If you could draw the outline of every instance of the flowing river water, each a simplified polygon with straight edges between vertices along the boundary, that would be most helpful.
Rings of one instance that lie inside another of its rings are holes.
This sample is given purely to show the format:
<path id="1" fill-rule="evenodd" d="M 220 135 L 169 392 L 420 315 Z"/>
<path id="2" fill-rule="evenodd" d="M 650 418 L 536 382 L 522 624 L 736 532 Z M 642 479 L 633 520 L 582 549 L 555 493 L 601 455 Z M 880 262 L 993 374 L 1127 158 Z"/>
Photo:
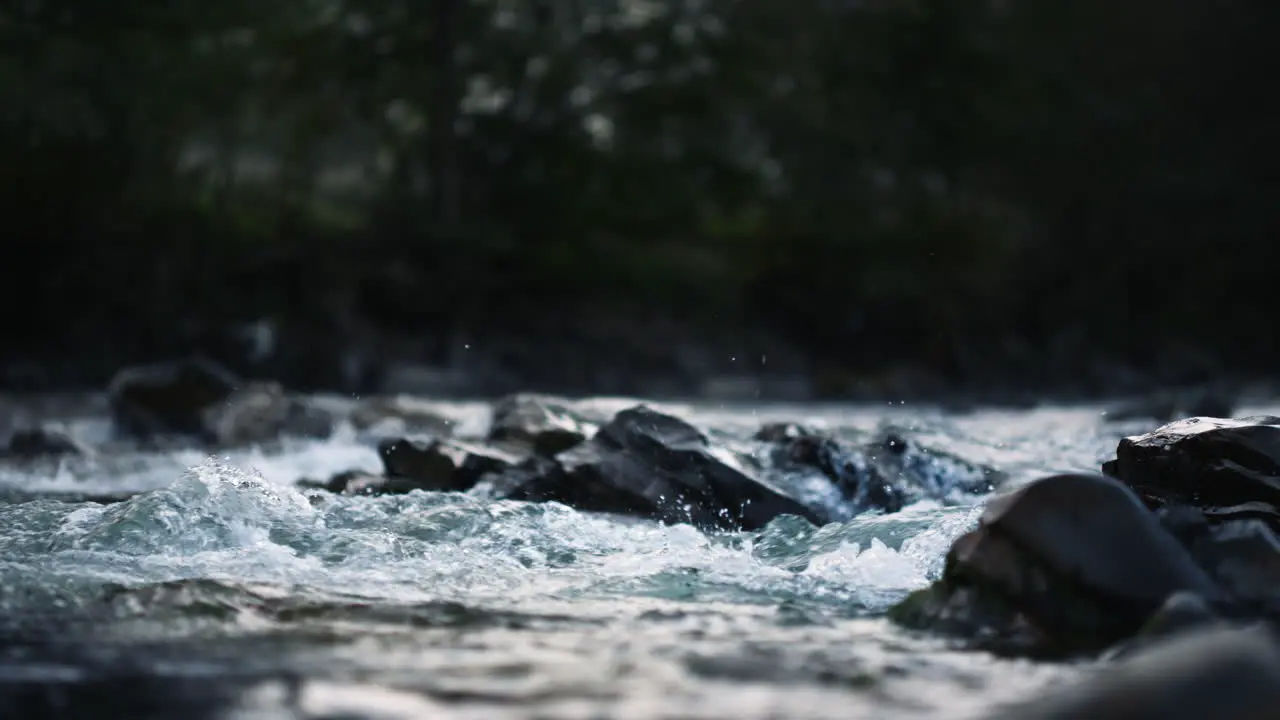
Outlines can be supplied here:
<path id="1" fill-rule="evenodd" d="M 326 441 L 295 441 L 213 457 L 199 451 L 101 453 L 96 458 L 0 467 L 0 716 L 113 717 L 155 717 L 320 720 L 367 718 L 964 718 L 1075 677 L 1080 668 L 1009 660 L 953 649 L 945 640 L 899 630 L 882 617 L 890 605 L 938 575 L 950 542 L 975 523 L 981 500 L 953 506 L 920 503 L 891 515 L 869 515 L 819 528 L 789 516 L 751 533 L 718 533 L 579 512 L 560 505 L 487 500 L 475 494 L 425 493 L 379 497 L 342 496 L 296 489 L 296 480 L 354 468 L 379 470 L 375 449 L 348 427 Z M 768 420 L 800 421 L 838 433 L 894 423 L 925 445 L 1003 470 L 1018 483 L 1053 470 L 1095 470 L 1134 425 L 1102 423 L 1098 406 L 948 414 L 931 409 L 896 406 L 729 406 L 654 404 L 727 440 L 746 437 Z M 58 411 L 81 438 L 105 438 L 106 416 L 82 409 Z M 489 408 L 480 402 L 442 405 L 464 432 L 484 430 Z M 99 502 L 92 495 L 134 494 L 124 502 Z M 626 407 L 629 401 L 599 400 L 600 406 Z"/>

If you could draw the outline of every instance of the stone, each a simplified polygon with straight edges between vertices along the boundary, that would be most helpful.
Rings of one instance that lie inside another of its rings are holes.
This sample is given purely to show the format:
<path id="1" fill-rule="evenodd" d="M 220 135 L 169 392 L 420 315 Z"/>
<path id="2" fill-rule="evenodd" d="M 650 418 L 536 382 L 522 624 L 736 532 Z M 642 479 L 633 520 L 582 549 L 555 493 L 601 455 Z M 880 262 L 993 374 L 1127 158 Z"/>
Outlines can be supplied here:
<path id="1" fill-rule="evenodd" d="M 207 408 L 228 398 L 241 383 L 230 371 L 208 360 L 195 358 L 173 362 L 129 367 L 118 372 L 108 387 L 108 396 L 114 424 L 119 431 L 133 438 L 142 439 L 169 434 L 201 436 L 206 432 L 204 413 Z"/>
<path id="2" fill-rule="evenodd" d="M 620 513 L 707 528 L 726 529 L 757 529 L 782 515 L 795 515 L 820 525 L 826 518 L 753 471 L 733 453 L 712 444 L 704 434 L 686 422 L 642 405 L 619 412 L 588 441 L 557 454 L 553 460 L 527 461 L 517 471 L 517 479 L 506 478 L 500 483 L 507 498 L 561 502 L 581 510 Z"/>
<path id="3" fill-rule="evenodd" d="M 423 440 L 403 438 L 383 441 L 377 449 L 384 466 L 386 476 L 399 481 L 397 488 L 463 492 L 471 489 L 487 474 L 499 474 L 518 464 L 523 458 L 491 446 L 443 439 Z"/>
<path id="4" fill-rule="evenodd" d="M 489 432 L 486 439 L 491 442 L 506 443 L 516 443 L 526 445 L 537 455 L 552 456 L 576 446 L 583 442 L 597 430 L 595 426 L 578 417 L 569 409 L 567 401 L 547 396 L 528 394 L 517 394 L 502 398 L 494 404 Z"/>
<path id="5" fill-rule="evenodd" d="M 1234 506 L 1246 503 L 1265 503 L 1273 507 L 1280 507 L 1280 417 L 1252 417 L 1237 419 L 1195 417 L 1167 424 L 1149 433 L 1122 439 L 1117 448 L 1115 459 L 1104 464 L 1103 471 L 1127 484 L 1153 508 L 1172 503 L 1204 508 Z"/>
<path id="6" fill-rule="evenodd" d="M 991 720 L 1192 720 L 1219 718 L 1238 720 L 1265 720 L 1275 717 L 1280 701 L 1280 651 L 1271 633 L 1259 628 L 1212 627 L 1176 635 L 1140 652 L 1094 670 L 1082 680 L 1065 687 L 1057 687 L 1033 699 L 998 709 L 986 716 Z"/>
<path id="7" fill-rule="evenodd" d="M 951 616 L 983 617 L 982 608 L 957 611 L 951 598 L 960 588 L 970 588 L 966 602 L 1011 608 L 1002 617 L 1024 617 L 1046 644 L 1037 652 L 1067 656 L 1098 652 L 1133 635 L 1170 595 L 1180 591 L 1194 592 L 1215 606 L 1232 606 L 1232 599 L 1196 563 L 1191 556 L 1129 490 L 1112 478 L 1087 474 L 1061 474 L 1043 478 L 992 500 L 983 512 L 977 529 L 959 538 L 951 548 L 933 607 L 939 610 L 950 607 Z M 942 617 L 933 621 L 917 613 L 917 625 L 945 627 Z M 983 628 L 969 627 L 967 633 L 978 634 Z"/>

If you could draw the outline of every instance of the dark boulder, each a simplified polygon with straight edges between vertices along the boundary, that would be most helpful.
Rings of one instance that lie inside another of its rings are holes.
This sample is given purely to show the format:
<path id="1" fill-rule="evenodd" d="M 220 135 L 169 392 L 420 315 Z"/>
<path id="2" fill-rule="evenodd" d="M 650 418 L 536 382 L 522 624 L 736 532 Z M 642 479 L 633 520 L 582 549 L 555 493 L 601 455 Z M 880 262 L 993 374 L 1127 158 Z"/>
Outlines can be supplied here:
<path id="1" fill-rule="evenodd" d="M 180 361 L 128 368 L 119 372 L 109 387 L 108 394 L 114 424 L 118 432 L 139 441 L 175 436 L 183 436 L 221 447 L 270 441 L 282 435 L 325 437 L 332 431 L 332 418 L 324 412 L 291 397 L 276 382 L 243 382 L 221 366 L 203 359 L 189 359 Z"/>
<path id="2" fill-rule="evenodd" d="M 1215 606 L 1232 604 L 1226 593 L 1195 563 L 1189 554 L 1125 486 L 1102 475 L 1065 474 L 1046 477 L 993 500 L 984 511 L 977 529 L 957 540 L 949 552 L 943 578 L 927 594 L 912 599 L 913 606 L 894 615 L 910 624 L 982 636 L 1009 637 L 1009 628 L 1024 620 L 1035 632 L 1022 634 L 1042 641 L 1036 651 L 1051 655 L 1097 652 L 1132 635 L 1174 592 L 1191 590 Z M 960 627 L 955 618 L 998 618 L 1003 627 Z M 966 589 L 958 603 L 955 598 L 959 590 Z M 997 610 L 968 607 L 989 605 Z"/>
<path id="3" fill-rule="evenodd" d="M 1273 507 L 1280 506 L 1280 418 L 1262 416 L 1237 419 L 1198 417 L 1173 422 L 1146 434 L 1124 438 L 1118 445 L 1116 458 L 1104 464 L 1103 471 L 1127 484 L 1149 505 L 1156 508 L 1169 504 L 1181 504 L 1204 508 L 1227 507 L 1250 503 L 1264 503 Z"/>
<path id="4" fill-rule="evenodd" d="M 516 474 L 522 481 L 503 480 L 508 498 L 557 501 L 584 510 L 623 513 L 675 523 L 689 523 L 700 527 L 726 529 L 756 529 L 782 515 L 795 515 L 820 524 L 826 518 L 754 472 L 734 454 L 711 443 L 699 430 L 680 419 L 641 406 L 621 411 L 586 442 L 556 455 L 554 461 L 538 460 L 525 463 Z"/>
<path id="5" fill-rule="evenodd" d="M 596 431 L 596 427 L 571 411 L 567 402 L 552 397 L 529 394 L 515 394 L 501 399 L 494 404 L 487 440 L 491 442 L 523 444 L 538 455 L 549 457 L 576 446 L 583 442 Z"/>
<path id="6" fill-rule="evenodd" d="M 231 372 L 208 360 L 195 358 L 178 361 L 126 368 L 117 373 L 107 389 L 113 420 L 117 429 L 130 436 L 140 438 L 171 434 L 199 436 L 205 432 L 204 412 L 208 408 L 227 399 L 241 383 Z"/>
<path id="7" fill-rule="evenodd" d="M 388 478 L 398 481 L 391 486 L 400 492 L 415 489 L 438 491 L 468 491 L 487 474 L 498 474 L 510 469 L 521 461 L 521 457 L 492 446 L 443 439 L 421 440 L 402 438 L 382 441 L 377 448 Z"/>
<path id="8" fill-rule="evenodd" d="M 1030 700 L 998 709 L 987 716 L 993 720 L 1201 720 L 1205 718 L 1230 718 L 1234 720 L 1262 720 L 1275 717 L 1280 700 L 1280 651 L 1272 634 L 1260 628 L 1209 628 L 1177 635 L 1129 657 L 1088 672 L 1083 680 L 1051 690 Z"/>
<path id="9" fill-rule="evenodd" d="M 0 457 L 15 460 L 31 461 L 41 458 L 74 457 L 92 455 L 92 450 L 73 436 L 69 431 L 52 426 L 19 429 L 11 434 Z"/>

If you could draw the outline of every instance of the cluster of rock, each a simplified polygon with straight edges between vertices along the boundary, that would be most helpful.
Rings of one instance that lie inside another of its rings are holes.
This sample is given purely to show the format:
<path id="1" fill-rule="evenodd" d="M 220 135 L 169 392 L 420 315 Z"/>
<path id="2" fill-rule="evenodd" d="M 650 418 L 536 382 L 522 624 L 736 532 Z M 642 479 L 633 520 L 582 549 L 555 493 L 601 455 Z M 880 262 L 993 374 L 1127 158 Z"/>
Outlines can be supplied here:
<path id="1" fill-rule="evenodd" d="M 925 496 L 946 500 L 951 493 L 987 493 L 1001 478 L 994 471 L 921 446 L 889 430 L 864 443 L 850 443 L 795 425 L 766 425 L 752 438 L 750 452 L 723 446 L 686 421 L 643 405 L 627 408 L 598 423 L 583 417 L 563 401 L 534 395 L 514 395 L 495 403 L 491 424 L 484 437 L 470 440 L 438 435 L 384 438 L 377 446 L 385 470 L 381 475 L 342 473 L 319 487 L 348 494 L 424 491 L 482 492 L 493 498 L 539 502 L 555 501 L 581 510 L 621 514 L 718 529 L 755 529 L 782 515 L 795 515 L 820 525 L 870 510 L 891 512 Z M 813 492 L 812 479 L 819 479 L 827 492 Z"/>
<path id="2" fill-rule="evenodd" d="M 766 424 L 749 440 L 730 446 L 679 418 L 640 404 L 606 416 L 563 399 L 527 394 L 509 396 L 493 404 L 488 431 L 476 437 L 458 437 L 455 424 L 425 400 L 408 396 L 373 397 L 341 410 L 290 394 L 276 382 L 244 382 L 224 369 L 203 359 L 123 369 L 109 386 L 108 399 L 116 434 L 139 446 L 163 446 L 178 439 L 215 449 L 270 442 L 287 436 L 324 438 L 345 421 L 375 444 L 384 469 L 379 473 L 346 471 L 324 481 L 302 480 L 305 487 L 345 494 L 390 494 L 416 491 L 475 492 L 499 499 L 562 503 L 581 510 L 622 514 L 718 529 L 755 529 L 782 515 L 796 515 L 817 524 L 843 520 L 863 511 L 893 512 L 923 497 L 941 500 L 989 492 L 1004 478 L 992 469 L 925 447 L 893 429 L 850 440 L 792 424 Z M 57 427 L 23 429 L 10 438 L 8 455 L 17 459 L 93 452 Z"/>
<path id="3" fill-rule="evenodd" d="M 958 539 L 949 551 L 942 579 L 907 598 L 890 613 L 893 620 L 908 627 L 946 633 L 971 646 L 1004 654 L 1046 659 L 1098 656 L 1121 659 L 1136 653 L 1139 667 L 1170 667 L 1171 678 L 1191 672 L 1164 647 L 1175 636 L 1183 649 L 1204 647 L 1201 676 L 1222 670 L 1216 663 L 1233 663 L 1250 678 L 1280 678 L 1280 653 L 1269 636 L 1280 615 L 1280 433 L 1280 417 L 1252 417 L 1233 420 L 1199 417 L 1173 422 L 1146 434 L 1124 438 L 1101 474 L 1058 474 L 1023 486 L 989 502 L 976 529 Z M 1085 692 L 1099 704 L 1083 706 L 1119 718 L 1101 698 L 1114 696 L 1112 679 Z M 1152 696 L 1148 705 L 1129 705 L 1130 717 L 1198 717 L 1202 715 L 1144 713 L 1158 700 Z M 1241 641 L 1227 630 L 1241 624 L 1257 624 L 1251 632 L 1264 640 Z M 1053 701 L 1067 708 L 1082 701 L 1074 695 Z M 1029 713 L 1019 717 L 1081 717 L 1085 715 Z"/>

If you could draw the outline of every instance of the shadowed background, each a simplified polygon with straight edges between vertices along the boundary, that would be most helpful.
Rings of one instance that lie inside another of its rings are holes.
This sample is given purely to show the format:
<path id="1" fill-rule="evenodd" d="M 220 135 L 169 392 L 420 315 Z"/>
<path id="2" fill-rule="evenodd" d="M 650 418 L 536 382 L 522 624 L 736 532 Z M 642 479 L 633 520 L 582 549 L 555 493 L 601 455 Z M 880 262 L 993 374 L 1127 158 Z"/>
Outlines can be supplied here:
<path id="1" fill-rule="evenodd" d="M 120 364 L 202 351 L 245 373 L 275 376 L 298 388 L 474 394 L 526 389 L 579 393 L 830 398 L 972 392 L 1114 393 L 1272 373 L 1277 176 L 1272 45 L 1280 6 L 1259 0 L 1176 1 L 822 0 L 576 0 L 287 0 L 251 2 L 33 0 L 0 6 L 0 179 L 9 316 L 0 328 L 3 383 L 12 390 L 101 385 Z"/>

